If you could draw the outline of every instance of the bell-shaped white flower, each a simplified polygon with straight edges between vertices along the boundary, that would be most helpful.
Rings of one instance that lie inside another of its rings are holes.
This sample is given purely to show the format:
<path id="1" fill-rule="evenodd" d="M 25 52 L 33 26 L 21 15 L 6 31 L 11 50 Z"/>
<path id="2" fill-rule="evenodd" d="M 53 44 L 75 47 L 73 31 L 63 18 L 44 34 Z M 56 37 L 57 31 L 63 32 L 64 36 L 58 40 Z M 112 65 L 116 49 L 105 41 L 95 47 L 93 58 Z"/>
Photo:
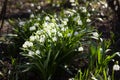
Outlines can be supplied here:
<path id="1" fill-rule="evenodd" d="M 119 71 L 120 69 L 120 65 L 119 67 L 118 62 L 117 60 L 114 66 L 113 64 L 113 70 L 115 71 Z"/>

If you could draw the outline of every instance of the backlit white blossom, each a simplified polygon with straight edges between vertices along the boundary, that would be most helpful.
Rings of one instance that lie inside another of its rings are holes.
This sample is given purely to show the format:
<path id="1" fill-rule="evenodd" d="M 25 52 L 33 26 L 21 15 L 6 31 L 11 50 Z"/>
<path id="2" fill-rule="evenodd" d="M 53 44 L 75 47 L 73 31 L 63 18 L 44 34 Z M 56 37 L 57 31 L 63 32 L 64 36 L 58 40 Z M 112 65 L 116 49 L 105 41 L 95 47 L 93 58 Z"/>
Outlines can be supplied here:
<path id="1" fill-rule="evenodd" d="M 87 19 L 86 22 L 91 22 L 91 20 L 89 19 Z"/>
<path id="2" fill-rule="evenodd" d="M 33 46 L 33 43 L 29 41 L 26 41 L 23 45 L 24 49 L 25 48 Z"/>
<path id="3" fill-rule="evenodd" d="M 90 78 L 93 80 L 99 80 L 97 79 L 93 76 Z"/>
<path id="4" fill-rule="evenodd" d="M 33 26 L 28 29 L 31 31 L 33 31 L 37 29 L 35 28 L 37 27 Z"/>
<path id="5" fill-rule="evenodd" d="M 71 3 L 75 2 L 75 0 L 70 0 Z"/>
<path id="6" fill-rule="evenodd" d="M 40 54 L 40 50 L 36 50 L 36 54 Z"/>
<path id="7" fill-rule="evenodd" d="M 41 6 L 37 6 L 37 9 L 41 9 Z"/>
<path id="8" fill-rule="evenodd" d="M 69 78 L 69 80 L 74 80 L 74 78 Z"/>
<path id="9" fill-rule="evenodd" d="M 116 71 L 120 70 L 120 65 L 119 67 L 118 62 L 117 60 L 114 66 L 113 64 L 113 70 Z"/>
<path id="10" fill-rule="evenodd" d="M 34 5 L 35 4 L 31 3 L 31 7 L 34 7 Z"/>
<path id="11" fill-rule="evenodd" d="M 30 50 L 29 53 L 28 51 L 29 56 L 33 56 L 34 54 L 34 52 Z"/>
<path id="12" fill-rule="evenodd" d="M 69 33 L 67 35 L 68 37 L 72 37 L 70 36 L 73 34 Z"/>
<path id="13" fill-rule="evenodd" d="M 47 16 L 46 15 L 45 20 L 49 20 L 48 21 L 51 19 L 49 18 L 51 17 Z"/>
<path id="14" fill-rule="evenodd" d="M 82 25 L 82 21 L 80 20 L 76 21 L 78 22 L 78 25 Z"/>
<path id="15" fill-rule="evenodd" d="M 97 32 L 92 32 L 92 38 L 94 39 L 98 39 L 99 35 Z"/>
<path id="16" fill-rule="evenodd" d="M 35 23 L 34 26 L 39 26 L 39 23 Z"/>
<path id="17" fill-rule="evenodd" d="M 90 13 L 88 13 L 87 16 L 90 17 Z"/>
<path id="18" fill-rule="evenodd" d="M 57 37 L 53 37 L 52 39 L 54 42 L 57 41 Z"/>
<path id="19" fill-rule="evenodd" d="M 45 36 L 43 34 L 42 37 L 41 35 L 39 40 L 42 44 L 45 40 Z"/>
<path id="20" fill-rule="evenodd" d="M 34 14 L 31 14 L 30 17 L 33 18 L 34 18 Z"/>
<path id="21" fill-rule="evenodd" d="M 83 47 L 79 47 L 78 50 L 79 51 L 83 51 L 84 50 Z"/>
<path id="22" fill-rule="evenodd" d="M 38 18 L 36 19 L 39 21 L 42 19 Z"/>
<path id="23" fill-rule="evenodd" d="M 79 32 L 75 31 L 74 35 L 78 35 L 78 33 Z"/>
<path id="24" fill-rule="evenodd" d="M 36 39 L 35 36 L 30 36 L 30 41 L 34 41 Z"/>
<path id="25" fill-rule="evenodd" d="M 61 37 L 63 36 L 62 33 L 58 32 L 58 36 Z"/>
<path id="26" fill-rule="evenodd" d="M 26 23 L 24 21 L 20 21 L 19 23 L 20 27 L 24 25 Z"/>

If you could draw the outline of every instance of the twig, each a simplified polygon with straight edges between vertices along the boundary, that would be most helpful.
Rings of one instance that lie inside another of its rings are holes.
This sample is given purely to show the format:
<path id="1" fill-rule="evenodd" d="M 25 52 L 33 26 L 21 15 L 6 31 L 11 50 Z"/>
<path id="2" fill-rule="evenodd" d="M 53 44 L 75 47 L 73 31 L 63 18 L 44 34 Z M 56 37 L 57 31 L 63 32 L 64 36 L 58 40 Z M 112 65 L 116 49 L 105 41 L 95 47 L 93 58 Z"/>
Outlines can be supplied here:
<path id="1" fill-rule="evenodd" d="M 0 27 L 0 32 L 2 28 L 3 28 L 4 20 L 6 14 L 7 4 L 8 0 L 5 0 L 2 7 L 1 14 L 0 12 L 0 17 L 2 21 Z"/>

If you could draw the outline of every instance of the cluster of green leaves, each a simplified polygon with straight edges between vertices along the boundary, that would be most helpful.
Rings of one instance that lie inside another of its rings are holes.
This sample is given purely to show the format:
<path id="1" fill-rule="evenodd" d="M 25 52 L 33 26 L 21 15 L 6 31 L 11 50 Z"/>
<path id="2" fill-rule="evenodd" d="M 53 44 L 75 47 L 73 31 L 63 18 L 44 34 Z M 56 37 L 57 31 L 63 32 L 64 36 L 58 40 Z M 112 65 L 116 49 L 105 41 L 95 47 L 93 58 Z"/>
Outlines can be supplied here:
<path id="1" fill-rule="evenodd" d="M 66 67 L 63 66 L 68 65 L 69 65 L 70 61 L 77 55 L 80 53 L 81 53 L 80 47 L 87 41 L 84 40 L 91 38 L 92 35 L 90 35 L 93 31 L 92 27 L 90 27 L 89 22 L 90 22 L 89 17 L 90 16 L 85 7 L 81 7 L 80 10 L 71 10 L 63 11 L 60 15 L 62 16 L 54 15 L 45 15 L 43 19 L 39 21 L 38 18 L 35 17 L 30 20 L 33 24 L 32 28 L 34 29 L 30 29 L 31 28 L 28 24 L 29 29 L 32 30 L 36 30 L 37 31 L 33 32 L 31 36 L 24 42 L 22 50 L 25 52 L 20 53 L 24 56 L 29 60 L 25 62 L 25 66 L 27 66 L 27 70 L 32 69 L 36 71 L 39 75 L 42 80 L 51 80 L 55 77 L 54 75 L 57 69 L 62 69 L 66 70 Z M 33 27 L 37 27 L 39 29 L 33 28 Z M 36 20 L 38 21 L 34 22 L 35 18 Z M 42 20 L 42 24 L 41 22 Z M 34 26 L 35 25 L 37 26 Z"/>
<path id="2" fill-rule="evenodd" d="M 99 80 L 97 79 L 104 80 L 109 80 L 109 79 L 111 80 L 112 76 L 111 78 L 108 71 L 109 70 L 108 65 L 109 61 L 110 61 L 117 55 L 115 54 L 111 55 L 107 55 L 107 53 L 111 50 L 109 49 L 110 41 L 105 41 L 105 40 L 99 43 L 93 42 L 92 43 L 90 47 L 88 58 L 89 63 L 88 61 L 88 63 L 89 65 L 87 69 L 83 72 L 80 70 L 79 71 L 75 78 L 73 79 L 76 80 L 92 80 L 90 79 L 95 80 Z"/>

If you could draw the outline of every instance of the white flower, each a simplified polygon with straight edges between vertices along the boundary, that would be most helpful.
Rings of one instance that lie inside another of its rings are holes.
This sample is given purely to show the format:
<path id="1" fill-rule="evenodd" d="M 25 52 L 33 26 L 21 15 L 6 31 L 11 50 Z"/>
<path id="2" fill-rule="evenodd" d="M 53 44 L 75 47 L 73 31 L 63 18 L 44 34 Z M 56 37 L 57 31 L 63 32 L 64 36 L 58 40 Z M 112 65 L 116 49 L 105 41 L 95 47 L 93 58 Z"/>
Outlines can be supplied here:
<path id="1" fill-rule="evenodd" d="M 44 22 L 43 25 L 45 27 L 49 26 L 48 25 L 48 22 Z"/>
<path id="2" fill-rule="evenodd" d="M 31 9 L 28 9 L 27 12 L 30 13 L 32 12 Z"/>
<path id="3" fill-rule="evenodd" d="M 54 42 L 57 41 L 57 37 L 53 37 L 52 39 Z"/>
<path id="4" fill-rule="evenodd" d="M 55 5 L 53 2 L 52 4 L 53 8 Z"/>
<path id="5" fill-rule="evenodd" d="M 43 33 L 43 30 L 39 30 L 35 33 L 39 35 Z"/>
<path id="6" fill-rule="evenodd" d="M 75 15 L 73 14 L 77 12 L 74 10 L 68 11 L 70 10 L 66 10 L 65 12 L 64 10 L 64 14 L 72 16 Z"/>
<path id="7" fill-rule="evenodd" d="M 49 18 L 51 17 L 47 16 L 46 15 L 45 20 L 49 21 L 51 19 Z"/>
<path id="8" fill-rule="evenodd" d="M 113 67 L 113 70 L 116 71 L 120 70 L 120 66 L 115 64 Z"/>
<path id="9" fill-rule="evenodd" d="M 23 44 L 23 48 L 25 48 L 33 46 L 33 43 L 29 41 L 27 41 Z"/>
<path id="10" fill-rule="evenodd" d="M 91 22 L 91 20 L 89 19 L 87 19 L 86 22 Z"/>
<path id="11" fill-rule="evenodd" d="M 34 55 L 34 52 L 30 50 L 28 53 L 30 57 L 31 56 Z"/>
<path id="12" fill-rule="evenodd" d="M 118 6 L 115 6 L 115 10 L 117 11 L 118 10 Z"/>
<path id="13" fill-rule="evenodd" d="M 66 31 L 64 27 L 61 28 L 62 31 Z"/>
<path id="14" fill-rule="evenodd" d="M 73 34 L 69 33 L 67 35 L 68 37 L 72 37 L 70 36 Z"/>
<path id="15" fill-rule="evenodd" d="M 68 22 L 69 21 L 68 18 L 64 18 L 64 21 Z"/>
<path id="16" fill-rule="evenodd" d="M 35 23 L 34 26 L 39 26 L 39 23 Z"/>
<path id="17" fill-rule="evenodd" d="M 117 63 L 113 66 L 113 70 L 116 71 L 120 70 L 120 66 L 118 65 L 118 61 L 115 62 Z"/>
<path id="18" fill-rule="evenodd" d="M 92 37 L 93 39 L 97 39 L 98 41 L 99 34 L 96 32 L 92 32 L 93 37 L 92 35 Z"/>
<path id="19" fill-rule="evenodd" d="M 35 36 L 30 36 L 30 41 L 34 41 L 36 39 Z"/>
<path id="20" fill-rule="evenodd" d="M 33 18 L 34 18 L 34 14 L 31 14 L 30 17 Z"/>
<path id="21" fill-rule="evenodd" d="M 39 40 L 42 44 L 45 40 L 45 36 L 43 34 L 41 37 L 40 35 L 40 40 Z"/>
<path id="22" fill-rule="evenodd" d="M 93 32 L 93 36 L 98 37 L 99 37 L 99 34 L 97 32 Z"/>
<path id="23" fill-rule="evenodd" d="M 93 80 L 99 80 L 97 79 L 93 76 L 90 78 Z"/>
<path id="24" fill-rule="evenodd" d="M 66 65 L 63 67 L 67 68 L 69 66 Z"/>
<path id="25" fill-rule="evenodd" d="M 58 36 L 61 37 L 63 36 L 62 33 L 58 32 Z"/>
<path id="26" fill-rule="evenodd" d="M 55 27 L 55 23 L 49 23 L 49 26 L 53 27 L 54 25 Z"/>
<path id="27" fill-rule="evenodd" d="M 60 7 L 60 4 L 57 4 L 56 7 Z"/>
<path id="28" fill-rule="evenodd" d="M 73 6 L 76 6 L 76 4 L 74 3 L 70 4 Z"/>
<path id="29" fill-rule="evenodd" d="M 78 22 L 78 25 L 82 25 L 82 21 L 80 20 L 76 21 Z"/>
<path id="30" fill-rule="evenodd" d="M 38 18 L 36 19 L 39 21 L 42 19 Z"/>
<path id="31" fill-rule="evenodd" d="M 37 29 L 35 28 L 37 27 L 33 26 L 28 29 L 31 31 L 33 31 Z"/>
<path id="32" fill-rule="evenodd" d="M 119 52 L 114 53 L 120 57 L 120 52 Z"/>
<path id="33" fill-rule="evenodd" d="M 57 32 L 55 28 L 51 30 L 52 33 L 56 33 Z"/>
<path id="34" fill-rule="evenodd" d="M 21 26 L 22 26 L 26 23 L 24 21 L 20 21 L 19 24 Z"/>
<path id="35" fill-rule="evenodd" d="M 66 25 L 67 25 L 67 21 L 63 21 L 63 24 Z"/>
<path id="36" fill-rule="evenodd" d="M 90 17 L 90 13 L 88 13 L 87 16 Z"/>
<path id="37" fill-rule="evenodd" d="M 73 20 L 75 21 L 77 21 L 81 18 L 80 17 L 78 14 L 76 18 L 75 16 Z"/>
<path id="38" fill-rule="evenodd" d="M 79 32 L 75 31 L 74 35 L 78 35 L 78 33 Z"/>
<path id="39" fill-rule="evenodd" d="M 35 4 L 31 3 L 31 7 L 34 7 L 34 5 Z"/>
<path id="40" fill-rule="evenodd" d="M 103 21 L 103 19 L 101 18 L 96 18 L 100 21 Z"/>
<path id="41" fill-rule="evenodd" d="M 74 78 L 69 78 L 69 80 L 74 80 Z"/>
<path id="42" fill-rule="evenodd" d="M 79 47 L 78 50 L 79 51 L 83 51 L 84 50 L 83 47 Z"/>
<path id="43" fill-rule="evenodd" d="M 103 50 L 101 47 L 100 49 L 101 53 Z"/>
<path id="44" fill-rule="evenodd" d="M 106 2 L 104 5 L 107 9 L 108 5 Z"/>
<path id="45" fill-rule="evenodd" d="M 93 9 L 92 7 L 92 11 L 95 11 L 94 7 Z"/>
<path id="46" fill-rule="evenodd" d="M 82 12 L 86 13 L 87 12 L 86 7 L 81 7 L 79 8 L 83 11 Z"/>
<path id="47" fill-rule="evenodd" d="M 36 54 L 40 54 L 40 50 L 36 50 Z"/>
<path id="48" fill-rule="evenodd" d="M 74 3 L 76 1 L 74 0 L 70 0 L 71 3 Z"/>
<path id="49" fill-rule="evenodd" d="M 40 11 L 41 7 L 42 6 L 37 6 L 37 10 L 38 8 Z"/>

